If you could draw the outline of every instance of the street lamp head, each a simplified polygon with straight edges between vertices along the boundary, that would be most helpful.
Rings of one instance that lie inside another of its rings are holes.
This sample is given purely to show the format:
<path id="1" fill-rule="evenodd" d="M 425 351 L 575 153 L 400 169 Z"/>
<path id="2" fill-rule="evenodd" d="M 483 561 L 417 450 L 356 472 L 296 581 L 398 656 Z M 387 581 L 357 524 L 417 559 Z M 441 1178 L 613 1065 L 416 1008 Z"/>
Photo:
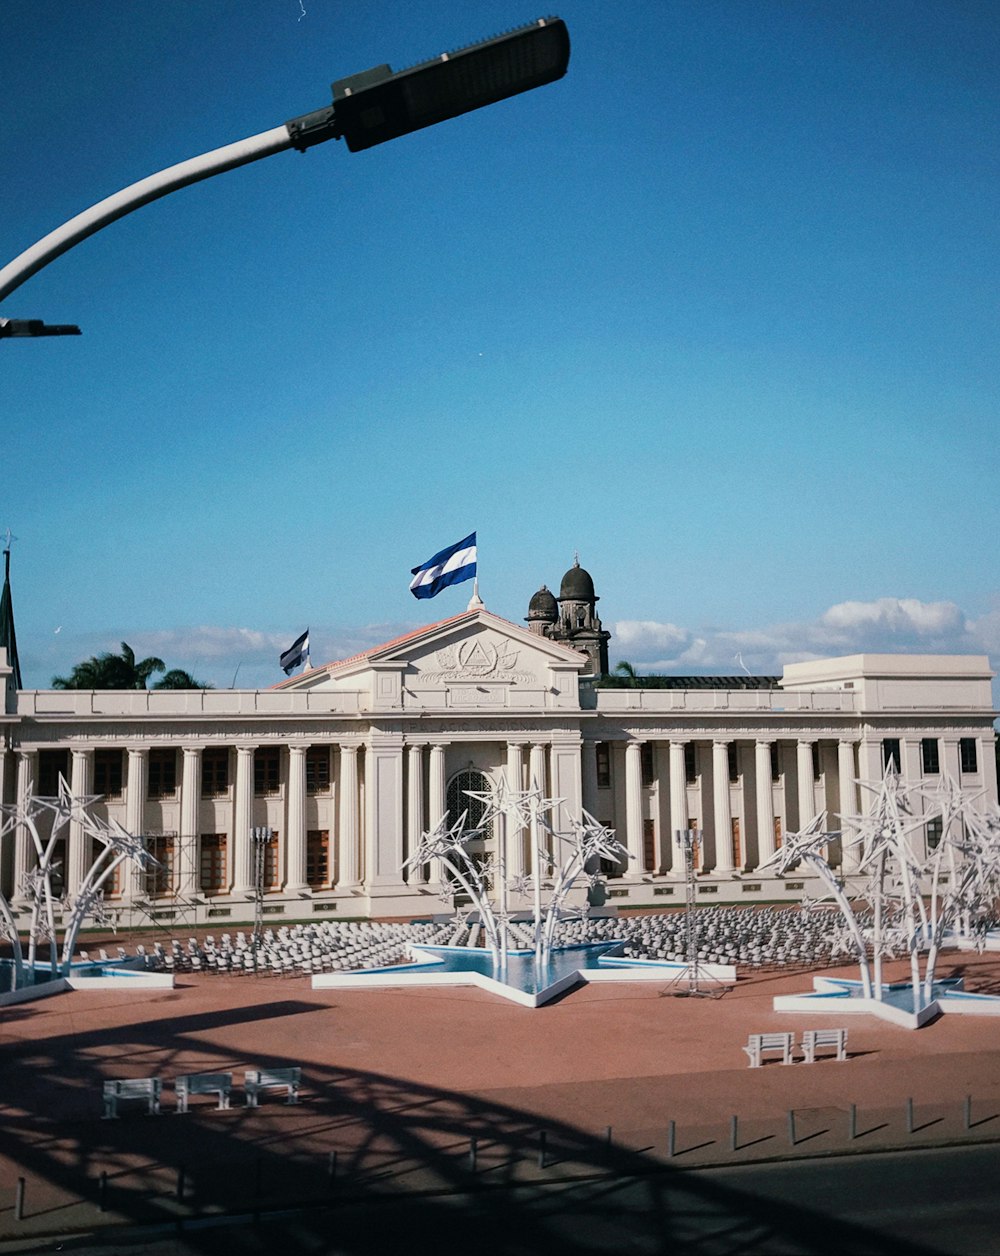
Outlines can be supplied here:
<path id="1" fill-rule="evenodd" d="M 350 151 L 359 151 L 554 81 L 566 74 L 570 49 L 568 31 L 562 19 L 550 17 L 395 73 L 387 64 L 333 83 L 333 106 L 291 121 L 287 125 L 294 146 L 302 150 L 329 138 L 344 138 Z"/>

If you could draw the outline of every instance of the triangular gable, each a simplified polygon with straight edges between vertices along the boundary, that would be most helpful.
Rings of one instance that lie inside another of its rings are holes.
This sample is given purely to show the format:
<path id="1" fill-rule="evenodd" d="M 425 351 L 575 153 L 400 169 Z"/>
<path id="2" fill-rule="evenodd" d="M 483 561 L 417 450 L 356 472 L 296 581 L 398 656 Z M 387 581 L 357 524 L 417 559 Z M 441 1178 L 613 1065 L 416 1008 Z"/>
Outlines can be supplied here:
<path id="1" fill-rule="evenodd" d="M 475 609 L 412 631 L 351 657 L 316 668 L 275 686 L 281 689 L 348 689 L 371 694 L 374 707 L 395 706 L 405 688 L 411 703 L 418 700 L 429 705 L 451 706 L 499 700 L 499 690 L 538 695 L 531 701 L 549 705 L 543 694 L 562 694 L 561 706 L 566 700 L 577 701 L 578 676 L 590 665 L 587 656 L 562 644 L 552 642 L 483 609 Z"/>

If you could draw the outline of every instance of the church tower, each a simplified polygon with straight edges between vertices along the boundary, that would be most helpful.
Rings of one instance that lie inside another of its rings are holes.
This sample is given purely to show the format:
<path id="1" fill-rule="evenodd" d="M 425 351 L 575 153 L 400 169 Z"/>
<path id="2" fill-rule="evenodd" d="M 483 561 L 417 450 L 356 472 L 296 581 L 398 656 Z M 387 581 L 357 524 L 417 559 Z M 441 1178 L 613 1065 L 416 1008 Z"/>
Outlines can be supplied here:
<path id="1" fill-rule="evenodd" d="M 590 658 L 592 672 L 600 676 L 609 671 L 608 652 L 609 631 L 604 630 L 596 611 L 597 597 L 590 574 L 581 567 L 577 556 L 572 567 L 563 575 L 558 600 L 544 585 L 532 596 L 526 618 L 529 630 L 582 652 Z"/>

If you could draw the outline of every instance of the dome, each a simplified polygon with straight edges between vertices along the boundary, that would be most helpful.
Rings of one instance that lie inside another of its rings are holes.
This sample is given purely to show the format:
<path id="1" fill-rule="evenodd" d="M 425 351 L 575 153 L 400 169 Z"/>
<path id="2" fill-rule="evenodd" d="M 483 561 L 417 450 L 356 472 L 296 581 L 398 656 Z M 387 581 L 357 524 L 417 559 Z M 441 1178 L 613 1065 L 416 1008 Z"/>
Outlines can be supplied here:
<path id="1" fill-rule="evenodd" d="M 530 598 L 527 620 L 532 621 L 556 622 L 558 618 L 558 606 L 555 597 L 544 585 Z"/>
<path id="2" fill-rule="evenodd" d="M 576 559 L 573 567 L 568 570 L 561 581 L 559 601 L 573 601 L 594 602 L 598 599 L 595 593 L 593 581 L 589 573 L 578 564 L 580 560 Z"/>

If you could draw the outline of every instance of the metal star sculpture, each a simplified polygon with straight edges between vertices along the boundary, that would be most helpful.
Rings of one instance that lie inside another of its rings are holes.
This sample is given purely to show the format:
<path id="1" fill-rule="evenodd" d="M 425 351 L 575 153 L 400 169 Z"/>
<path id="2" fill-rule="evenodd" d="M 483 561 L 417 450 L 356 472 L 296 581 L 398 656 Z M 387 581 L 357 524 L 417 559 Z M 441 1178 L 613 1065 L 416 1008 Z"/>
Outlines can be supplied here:
<path id="1" fill-rule="evenodd" d="M 33 781 L 28 783 L 24 796 L 14 803 L 0 805 L 0 839 L 22 828 L 27 834 L 36 855 L 33 866 L 25 873 L 18 888 L 32 910 L 28 931 L 27 967 L 34 968 L 39 942 L 49 943 L 51 972 L 65 973 L 69 968 L 78 933 L 88 915 L 103 914 L 104 888 L 119 866 L 128 860 L 142 868 L 157 865 L 139 837 L 131 834 L 116 820 L 103 821 L 93 815 L 91 808 L 102 795 L 76 795 L 61 774 L 55 796 L 35 795 Z M 61 865 L 55 858 L 56 845 L 70 825 L 79 825 L 82 841 L 93 840 L 99 849 L 72 899 L 58 900 L 53 887 L 53 874 Z M 16 985 L 24 984 L 25 959 L 11 906 L 0 895 L 0 927 L 12 933 Z M 69 915 L 60 958 L 57 945 L 56 906 L 67 906 Z M 44 838 L 39 826 L 41 819 L 51 815 L 51 828 Z"/>

